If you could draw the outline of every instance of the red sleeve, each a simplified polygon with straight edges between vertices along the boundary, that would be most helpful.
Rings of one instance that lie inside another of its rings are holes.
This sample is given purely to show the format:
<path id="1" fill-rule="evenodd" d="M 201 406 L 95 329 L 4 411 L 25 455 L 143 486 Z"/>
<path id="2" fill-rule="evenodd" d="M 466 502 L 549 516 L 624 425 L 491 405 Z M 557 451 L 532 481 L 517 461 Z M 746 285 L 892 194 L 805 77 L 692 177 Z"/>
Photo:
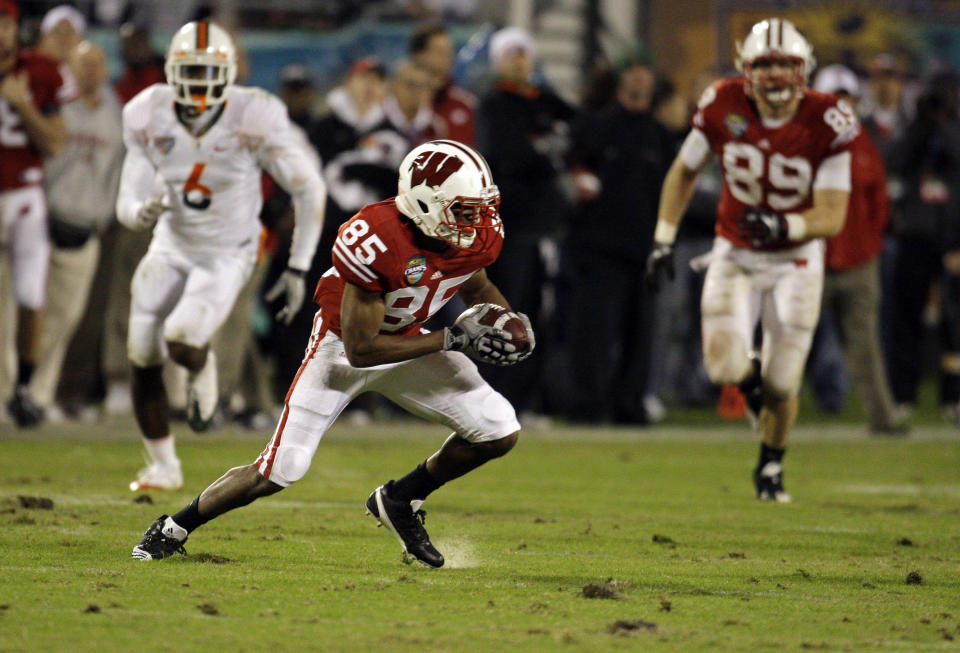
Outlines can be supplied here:
<path id="1" fill-rule="evenodd" d="M 57 113 L 60 107 L 59 92 L 63 85 L 63 81 L 55 61 L 37 53 L 32 53 L 24 59 L 26 63 L 25 70 L 29 77 L 29 82 L 35 105 L 42 114 L 46 115 Z"/>
<path id="2" fill-rule="evenodd" d="M 851 149 L 850 146 L 861 132 L 860 123 L 853 108 L 847 103 L 831 95 L 819 94 L 825 101 L 822 110 L 822 120 L 829 127 L 824 130 L 830 140 L 827 149 L 826 157 Z"/>
<path id="3" fill-rule="evenodd" d="M 747 118 L 735 110 L 734 99 L 737 93 L 743 94 L 741 80 L 735 79 L 726 79 L 715 82 L 705 90 L 698 101 L 697 109 L 691 119 L 691 125 L 704 133 L 713 149 L 717 152 L 727 138 L 730 128 L 737 129 L 743 129 L 741 133 L 745 132 L 748 126 Z M 731 124 L 725 125 L 725 121 Z"/>
<path id="4" fill-rule="evenodd" d="M 372 292 L 386 292 L 393 288 L 391 281 L 396 275 L 395 271 L 398 267 L 395 241 L 397 236 L 392 230 L 400 227 L 395 221 L 378 214 L 377 204 L 363 209 L 340 227 L 332 249 L 332 263 L 344 280 Z"/>

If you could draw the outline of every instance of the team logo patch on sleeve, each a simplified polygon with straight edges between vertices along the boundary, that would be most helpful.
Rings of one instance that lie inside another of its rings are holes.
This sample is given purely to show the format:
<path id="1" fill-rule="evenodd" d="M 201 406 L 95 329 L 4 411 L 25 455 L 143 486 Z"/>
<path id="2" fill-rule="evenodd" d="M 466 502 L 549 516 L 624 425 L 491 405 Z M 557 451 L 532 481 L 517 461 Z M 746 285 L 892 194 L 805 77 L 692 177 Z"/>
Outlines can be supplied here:
<path id="1" fill-rule="evenodd" d="M 725 126 L 734 138 L 739 138 L 746 132 L 749 126 L 747 119 L 740 115 L 735 113 L 732 113 L 727 115 L 724 121 Z"/>
<path id="2" fill-rule="evenodd" d="M 161 137 L 155 137 L 153 140 L 153 144 L 155 148 L 165 155 L 171 151 L 175 143 L 175 137 L 171 136 L 165 136 Z"/>
<path id="3" fill-rule="evenodd" d="M 414 256 L 407 261 L 404 273 L 407 283 L 414 286 L 423 276 L 427 269 L 426 259 L 422 256 Z"/>

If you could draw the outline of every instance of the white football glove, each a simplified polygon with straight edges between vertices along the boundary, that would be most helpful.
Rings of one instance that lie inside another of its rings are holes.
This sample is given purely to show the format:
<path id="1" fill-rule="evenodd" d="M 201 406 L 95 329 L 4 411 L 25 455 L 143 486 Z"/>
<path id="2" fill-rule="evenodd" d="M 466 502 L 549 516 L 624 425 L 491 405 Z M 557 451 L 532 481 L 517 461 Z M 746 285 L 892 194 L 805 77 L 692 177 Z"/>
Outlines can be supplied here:
<path id="1" fill-rule="evenodd" d="M 267 292 L 264 297 L 268 301 L 272 301 L 285 294 L 285 306 L 276 314 L 276 320 L 280 322 L 286 326 L 290 324 L 303 304 L 305 293 L 305 271 L 288 267 L 281 275 L 278 280 Z"/>
<path id="2" fill-rule="evenodd" d="M 171 209 L 159 199 L 154 198 L 145 202 L 139 209 L 135 217 L 135 229 L 141 231 L 153 228 L 161 214 Z"/>
<path id="3" fill-rule="evenodd" d="M 504 331 L 495 327 L 484 325 L 479 322 L 485 311 L 481 309 L 471 313 L 459 320 L 456 324 L 444 328 L 444 339 L 443 350 L 461 351 L 475 360 L 501 366 L 512 365 L 515 361 L 509 359 L 509 355 L 516 353 L 516 347 L 510 342 L 511 336 Z"/>

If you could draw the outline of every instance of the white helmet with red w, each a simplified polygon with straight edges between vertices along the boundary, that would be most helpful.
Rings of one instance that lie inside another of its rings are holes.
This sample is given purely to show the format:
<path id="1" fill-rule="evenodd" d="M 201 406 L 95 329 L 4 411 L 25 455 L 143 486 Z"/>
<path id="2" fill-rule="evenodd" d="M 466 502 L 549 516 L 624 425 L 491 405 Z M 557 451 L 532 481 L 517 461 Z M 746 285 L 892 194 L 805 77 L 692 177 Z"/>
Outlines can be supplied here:
<path id="1" fill-rule="evenodd" d="M 209 21 L 193 21 L 178 29 L 171 42 L 165 64 L 166 81 L 175 88 L 175 102 L 202 111 L 211 106 L 223 103 L 226 99 L 226 89 L 235 81 L 237 73 L 237 59 L 235 46 L 231 37 L 224 29 Z"/>
<path id="2" fill-rule="evenodd" d="M 761 94 L 766 101 L 775 106 L 783 105 L 802 94 L 807 85 L 807 80 L 816 63 L 811 45 L 790 21 L 777 18 L 771 18 L 756 23 L 742 43 L 737 44 L 738 57 L 736 64 L 747 80 L 747 92 L 754 95 Z M 775 72 L 768 70 L 772 64 L 790 64 L 792 72 Z"/>
<path id="3" fill-rule="evenodd" d="M 459 142 L 448 140 L 435 140 L 420 145 L 407 154 L 400 166 L 396 204 L 400 212 L 411 219 L 423 233 L 462 249 L 470 248 L 479 235 L 492 229 L 502 233 L 502 225 L 498 215 L 500 196 L 497 186 L 493 184 L 489 166 L 483 157 L 473 149 Z"/>

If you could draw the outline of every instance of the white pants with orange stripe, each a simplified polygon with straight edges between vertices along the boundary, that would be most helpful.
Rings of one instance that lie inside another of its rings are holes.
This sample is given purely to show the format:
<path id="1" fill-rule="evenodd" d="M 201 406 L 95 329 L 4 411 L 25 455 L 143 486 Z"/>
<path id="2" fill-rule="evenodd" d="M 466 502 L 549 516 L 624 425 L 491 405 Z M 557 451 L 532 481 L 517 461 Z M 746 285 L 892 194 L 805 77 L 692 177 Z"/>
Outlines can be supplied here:
<path id="1" fill-rule="evenodd" d="M 512 405 L 482 378 L 475 364 L 464 354 L 457 352 L 438 352 L 407 361 L 366 368 L 355 368 L 348 363 L 341 339 L 329 331 L 319 338 L 322 318 L 318 312 L 307 354 L 288 392 L 282 416 L 272 438 L 255 463 L 264 477 L 285 488 L 305 475 L 321 438 L 352 399 L 365 391 L 377 391 L 413 414 L 453 429 L 456 434 L 471 442 L 493 441 L 519 431 L 520 427 Z"/>

